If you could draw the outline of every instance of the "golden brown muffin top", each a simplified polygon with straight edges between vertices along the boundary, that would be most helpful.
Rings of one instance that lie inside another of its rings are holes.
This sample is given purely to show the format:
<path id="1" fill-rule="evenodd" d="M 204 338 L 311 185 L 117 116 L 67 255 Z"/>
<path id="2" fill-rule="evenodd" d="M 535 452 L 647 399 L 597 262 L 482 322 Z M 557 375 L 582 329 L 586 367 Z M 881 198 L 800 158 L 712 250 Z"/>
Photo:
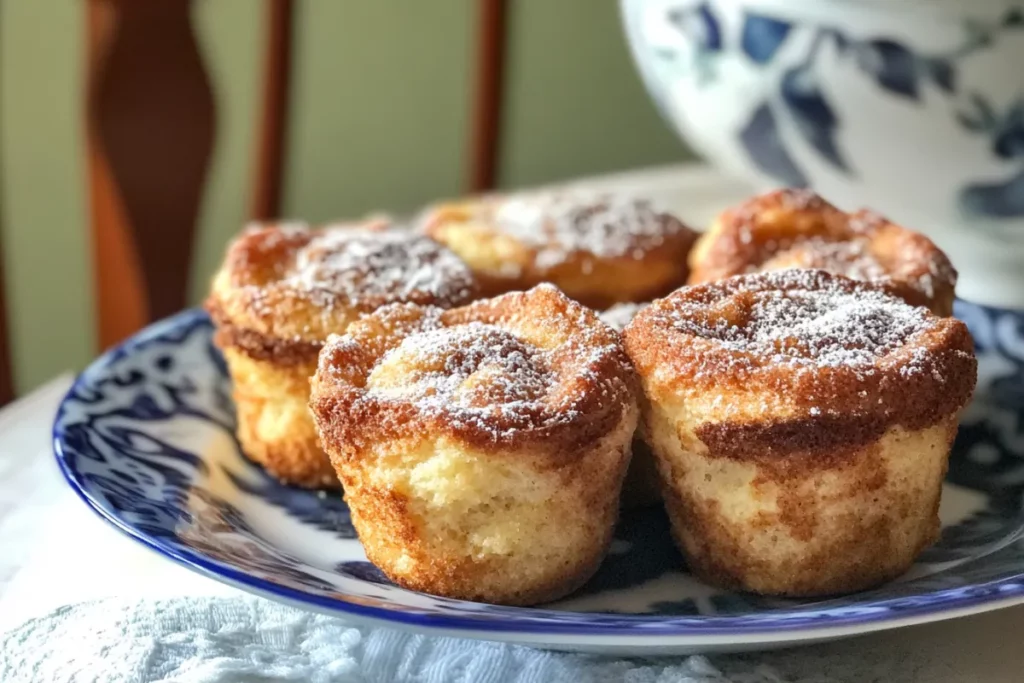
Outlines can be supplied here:
<path id="1" fill-rule="evenodd" d="M 926 236 L 904 228 L 869 210 L 861 210 L 851 214 L 842 211 L 809 190 L 783 189 L 758 196 L 724 212 L 691 255 L 690 284 L 705 282 L 749 272 L 790 268 L 818 268 L 860 280 L 874 282 L 912 304 L 930 306 L 937 299 L 951 298 L 958 275 L 946 255 Z"/>
<path id="2" fill-rule="evenodd" d="M 483 233 L 510 241 L 529 254 L 529 266 L 541 272 L 581 258 L 642 260 L 648 253 L 670 249 L 687 253 L 697 235 L 675 216 L 648 199 L 610 193 L 598 193 L 564 189 L 527 192 L 504 196 L 497 196 L 441 205 L 428 211 L 422 221 L 423 231 L 438 239 L 444 239 L 444 228 L 459 224 L 473 226 Z M 511 260 L 509 269 L 520 267 L 516 260 Z M 685 261 L 679 267 L 685 269 Z"/>
<path id="3" fill-rule="evenodd" d="M 388 305 L 352 324 L 344 336 L 330 336 L 320 355 L 319 366 L 312 381 L 311 406 L 324 439 L 344 452 L 356 454 L 379 440 L 447 436 L 496 453 L 527 449 L 563 462 L 615 427 L 636 397 L 636 378 L 617 333 L 599 320 L 592 311 L 575 302 L 548 284 L 525 292 L 511 293 L 450 310 L 407 304 Z"/>
<path id="4" fill-rule="evenodd" d="M 408 302 L 449 307 L 470 301 L 476 293 L 475 279 L 466 265 L 447 249 L 428 238 L 405 231 L 388 229 L 379 220 L 314 229 L 304 224 L 259 225 L 247 229 L 229 246 L 223 265 L 215 278 L 207 306 L 220 326 L 234 329 L 233 342 L 272 354 L 283 346 L 302 345 L 316 349 L 330 333 L 341 332 L 359 315 L 389 303 Z"/>
<path id="5" fill-rule="evenodd" d="M 931 425 L 964 407 L 976 383 L 976 363 L 971 336 L 962 321 L 935 316 L 925 308 L 911 306 L 874 285 L 818 270 L 793 269 L 736 276 L 721 281 L 684 288 L 642 310 L 624 331 L 626 347 L 640 375 L 679 395 L 711 388 L 735 393 L 736 401 L 763 400 L 762 417 L 770 422 L 784 403 L 788 412 L 838 429 L 853 418 L 857 425 L 899 424 L 912 429 Z M 806 438 L 807 430 L 790 430 L 791 438 Z"/>

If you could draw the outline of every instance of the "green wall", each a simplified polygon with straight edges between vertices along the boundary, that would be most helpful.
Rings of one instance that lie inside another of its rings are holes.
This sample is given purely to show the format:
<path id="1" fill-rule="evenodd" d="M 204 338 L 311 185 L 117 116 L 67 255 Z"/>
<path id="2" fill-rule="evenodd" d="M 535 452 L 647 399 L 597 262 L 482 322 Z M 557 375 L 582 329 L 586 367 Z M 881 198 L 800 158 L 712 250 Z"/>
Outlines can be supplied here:
<path id="1" fill-rule="evenodd" d="M 617 0 L 509 0 L 511 6 L 507 85 L 500 182 L 505 187 L 516 187 L 576 176 L 681 160 L 688 154 L 657 114 L 634 69 L 620 26 Z"/>
<path id="2" fill-rule="evenodd" d="M 436 197 L 457 195 L 463 185 L 467 118 L 472 80 L 475 3 L 471 0 L 299 0 L 296 21 L 296 48 L 283 213 L 315 220 L 352 216 L 376 209 L 408 211 Z M 64 369 L 78 369 L 95 354 L 82 131 L 84 2 L 0 1 L 0 220 L 17 389 L 25 391 Z M 657 116 L 635 75 L 622 39 L 615 0 L 511 0 L 500 180 L 502 187 L 519 187 L 573 176 L 682 160 L 688 154 Z M 262 30 L 261 3 L 250 0 L 209 0 L 195 3 L 196 28 L 215 90 L 218 110 L 217 145 L 202 212 L 192 277 L 192 299 L 200 300 L 226 241 L 245 221 L 255 127 Z"/>
<path id="3" fill-rule="evenodd" d="M 29 389 L 64 368 L 80 368 L 92 353 L 93 325 L 90 297 L 91 277 L 88 266 L 85 186 L 83 182 L 84 147 L 80 127 L 82 73 L 79 66 L 84 50 L 79 2 L 0 2 L 0 207 L 5 285 L 15 380 L 18 390 Z"/>

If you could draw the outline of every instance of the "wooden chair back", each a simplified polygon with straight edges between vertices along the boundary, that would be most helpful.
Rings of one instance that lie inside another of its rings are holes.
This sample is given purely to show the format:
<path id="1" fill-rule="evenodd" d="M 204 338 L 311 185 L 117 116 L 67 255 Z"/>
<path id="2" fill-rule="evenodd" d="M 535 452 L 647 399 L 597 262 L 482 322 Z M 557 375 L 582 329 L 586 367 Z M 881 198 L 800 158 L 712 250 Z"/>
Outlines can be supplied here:
<path id="1" fill-rule="evenodd" d="M 187 287 L 201 201 L 217 134 L 214 94 L 200 54 L 191 18 L 192 0 L 88 0 L 87 81 L 85 115 L 92 254 L 95 277 L 99 348 L 109 347 L 154 320 L 187 306 Z M 288 117 L 295 3 L 291 0 L 263 0 L 264 26 L 261 86 L 249 211 L 252 219 L 273 219 L 279 215 Z M 476 0 L 476 61 L 465 189 L 472 193 L 493 188 L 498 159 L 506 8 L 505 0 Z"/>

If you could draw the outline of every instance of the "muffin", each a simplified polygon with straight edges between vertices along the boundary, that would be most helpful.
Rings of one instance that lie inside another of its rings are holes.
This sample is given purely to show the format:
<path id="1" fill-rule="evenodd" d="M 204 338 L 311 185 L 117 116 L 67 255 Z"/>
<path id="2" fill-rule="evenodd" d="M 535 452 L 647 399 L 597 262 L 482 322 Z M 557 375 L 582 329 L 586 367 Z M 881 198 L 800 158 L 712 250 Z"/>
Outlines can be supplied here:
<path id="1" fill-rule="evenodd" d="M 644 385 L 642 434 L 654 452 L 674 535 L 692 571 L 711 583 L 728 588 L 782 596 L 816 596 L 850 592 L 876 585 L 902 574 L 937 536 L 940 492 L 960 412 L 971 396 L 977 377 L 971 337 L 964 323 L 909 305 L 872 285 L 818 270 L 785 270 L 740 276 L 680 290 L 642 310 L 625 330 L 625 344 Z"/>
<path id="2" fill-rule="evenodd" d="M 620 497 L 621 506 L 626 509 L 645 507 L 661 503 L 657 473 L 653 457 L 647 445 L 639 435 L 635 435 L 632 446 L 632 456 Z M 599 317 L 608 325 L 621 332 L 637 313 L 645 307 L 648 303 L 620 303 L 600 313 Z"/>
<path id="3" fill-rule="evenodd" d="M 598 567 L 610 542 L 638 415 L 636 378 L 618 335 L 592 313 L 547 284 L 523 293 L 513 293 L 450 310 L 414 305 L 389 305 L 353 323 L 345 336 L 332 336 L 322 350 L 312 385 L 310 405 L 325 447 L 344 487 L 353 522 L 369 559 L 398 585 L 436 595 L 492 603 L 527 605 L 558 599 L 584 583 Z"/>
<path id="4" fill-rule="evenodd" d="M 237 436 L 244 452 L 282 482 L 307 487 L 338 487 L 337 476 L 320 446 L 308 408 L 309 380 L 316 368 L 317 356 L 328 334 L 342 332 L 361 315 L 391 302 L 409 302 L 447 307 L 463 304 L 474 297 L 476 290 L 472 273 L 453 253 L 425 237 L 386 229 L 378 221 L 314 230 L 302 224 L 265 225 L 248 228 L 230 245 L 223 265 L 215 277 L 206 306 L 216 325 L 215 343 L 222 349 L 231 376 L 237 413 Z"/>
<path id="5" fill-rule="evenodd" d="M 685 284 L 688 272 L 685 259 L 697 235 L 677 218 L 647 200 L 611 194 L 590 194 L 577 191 L 561 190 L 488 197 L 441 205 L 429 210 L 421 220 L 422 229 L 433 238 L 448 246 L 472 267 L 486 296 L 527 289 L 543 282 L 551 282 L 572 298 L 599 311 L 621 302 L 648 301 Z"/>
<path id="6" fill-rule="evenodd" d="M 872 211 L 862 210 L 849 215 L 808 190 L 784 189 L 761 195 L 722 213 L 710 230 L 702 236 L 690 255 L 690 284 L 712 281 L 743 273 L 794 268 L 820 269 L 875 284 L 910 304 L 924 306 L 941 316 L 951 316 L 957 274 L 946 255 L 927 237 L 897 225 Z"/>

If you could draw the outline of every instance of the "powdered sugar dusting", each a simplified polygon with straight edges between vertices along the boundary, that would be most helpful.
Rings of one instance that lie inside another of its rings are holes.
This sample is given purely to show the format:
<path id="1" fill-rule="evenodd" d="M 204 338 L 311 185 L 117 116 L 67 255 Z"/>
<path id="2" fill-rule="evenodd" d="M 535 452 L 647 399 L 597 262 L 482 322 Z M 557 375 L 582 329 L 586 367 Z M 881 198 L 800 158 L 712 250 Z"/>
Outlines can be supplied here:
<path id="1" fill-rule="evenodd" d="M 544 192 L 512 196 L 498 203 L 494 216 L 495 227 L 504 234 L 539 250 L 536 262 L 539 267 L 553 267 L 575 254 L 587 254 L 600 258 L 630 257 L 641 260 L 647 251 L 662 244 L 668 237 L 689 232 L 688 228 L 675 217 L 649 200 L 608 193 L 594 194 L 579 192 Z"/>
<path id="2" fill-rule="evenodd" d="M 452 253 L 428 238 L 404 232 L 337 228 L 320 231 L 295 254 L 294 266 L 283 280 L 284 284 L 308 295 L 319 304 L 327 306 L 339 299 L 357 303 L 366 299 L 393 301 L 422 300 L 440 303 L 466 299 L 473 285 L 473 277 L 466 265 Z"/>
<path id="3" fill-rule="evenodd" d="M 385 356 L 370 378 L 371 395 L 412 401 L 422 412 L 444 412 L 480 422 L 522 425 L 528 423 L 543 411 L 543 402 L 554 380 L 546 354 L 498 326 L 475 322 L 450 328 L 441 328 L 412 335 Z M 390 372 L 397 364 L 401 371 Z"/>
<path id="4" fill-rule="evenodd" d="M 669 316 L 671 327 L 691 335 L 715 340 L 725 348 L 736 352 L 738 362 L 782 364 L 798 367 L 844 367 L 865 368 L 904 345 L 910 337 L 929 326 L 932 320 L 925 309 L 911 306 L 889 295 L 864 287 L 851 287 L 849 281 L 836 280 L 814 270 L 785 270 L 750 276 L 741 276 L 724 281 L 718 297 L 711 301 L 685 297 L 676 307 L 662 307 L 659 313 Z M 753 286 L 747 291 L 736 283 L 748 280 Z"/>
<path id="5" fill-rule="evenodd" d="M 862 239 L 852 239 L 848 241 L 829 241 L 819 238 L 810 238 L 799 242 L 790 248 L 777 254 L 762 266 L 761 270 L 770 270 L 790 268 L 799 268 L 822 269 L 858 280 L 869 281 L 880 281 L 888 279 L 889 275 L 886 270 L 871 252 L 866 241 Z"/>
<path id="6" fill-rule="evenodd" d="M 520 432 L 571 424 L 606 408 L 621 408 L 629 370 L 620 346 L 606 331 L 592 323 L 555 348 L 541 348 L 513 331 L 519 323 L 503 324 L 474 321 L 445 327 L 435 327 L 411 334 L 381 356 L 367 375 L 365 400 L 413 404 L 418 414 L 435 417 L 499 441 Z M 611 357 L 623 359 L 613 372 L 606 361 Z M 330 343 L 345 344 L 345 337 Z"/>

